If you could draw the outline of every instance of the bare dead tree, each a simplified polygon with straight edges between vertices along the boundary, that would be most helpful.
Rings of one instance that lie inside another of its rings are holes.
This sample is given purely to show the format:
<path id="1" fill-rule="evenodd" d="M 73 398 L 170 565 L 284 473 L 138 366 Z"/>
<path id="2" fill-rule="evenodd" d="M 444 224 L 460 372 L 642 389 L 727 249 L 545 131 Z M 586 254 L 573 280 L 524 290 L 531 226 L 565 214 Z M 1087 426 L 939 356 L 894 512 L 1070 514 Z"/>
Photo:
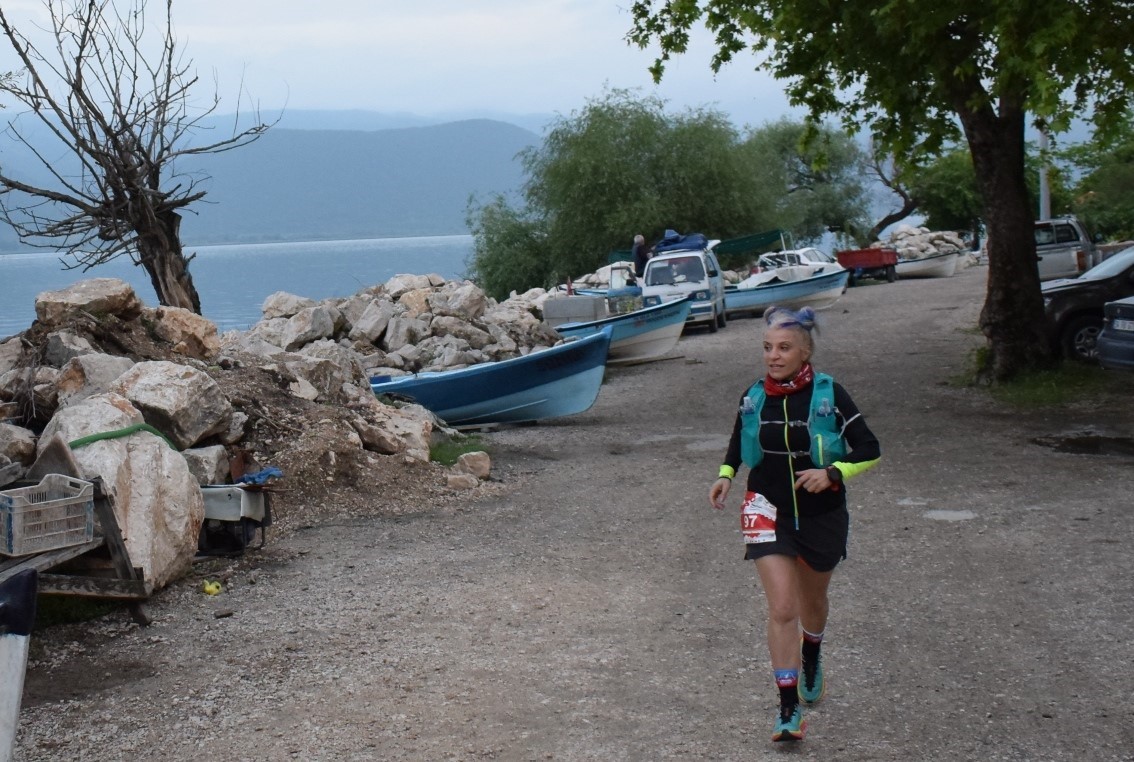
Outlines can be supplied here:
<path id="1" fill-rule="evenodd" d="M 176 172 L 175 161 L 189 156 L 222 152 L 243 146 L 259 138 L 271 125 L 259 122 L 251 128 L 239 129 L 239 115 L 228 138 L 196 146 L 190 138 L 204 128 L 201 121 L 215 112 L 220 102 L 216 92 L 205 107 L 193 108 L 188 97 L 199 80 L 190 60 L 184 59 L 172 26 L 172 0 L 165 0 L 162 24 L 151 30 L 146 0 L 133 0 L 121 11 L 112 0 L 44 0 L 50 18 L 45 31 L 50 42 L 41 49 L 10 22 L 9 15 L 0 6 L 0 30 L 21 61 L 25 70 L 0 82 L 0 93 L 13 97 L 37 126 L 47 128 L 49 144 L 60 141 L 66 161 L 13 119 L 6 132 L 47 170 L 48 182 L 33 182 L 12 177 L 0 166 L 0 219 L 11 225 L 24 243 L 63 250 L 65 267 L 87 270 L 124 254 L 146 270 L 161 305 L 184 307 L 200 314 L 200 302 L 180 240 L 180 210 L 204 198 L 200 177 Z"/>
<path id="2" fill-rule="evenodd" d="M 867 243 L 876 241 L 884 229 L 910 216 L 918 208 L 919 203 L 901 181 L 899 167 L 894 155 L 881 155 L 873 145 L 870 151 L 871 160 L 869 169 L 879 182 L 895 194 L 901 202 L 899 207 L 885 215 L 873 225 L 866 235 Z"/>

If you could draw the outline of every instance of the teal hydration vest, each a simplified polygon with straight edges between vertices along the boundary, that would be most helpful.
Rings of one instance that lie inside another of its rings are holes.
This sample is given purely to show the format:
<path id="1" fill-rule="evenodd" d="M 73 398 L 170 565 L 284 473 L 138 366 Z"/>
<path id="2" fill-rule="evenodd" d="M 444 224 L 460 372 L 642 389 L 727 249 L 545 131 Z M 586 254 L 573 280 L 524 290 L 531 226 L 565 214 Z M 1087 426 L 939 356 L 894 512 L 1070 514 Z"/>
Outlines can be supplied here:
<path id="1" fill-rule="evenodd" d="M 793 457 L 808 454 L 817 468 L 823 468 L 844 457 L 849 449 L 836 422 L 833 378 L 828 374 L 816 373 L 812 384 L 813 388 L 807 426 L 811 444 L 809 452 L 777 451 L 777 454 L 786 454 Z M 762 378 L 750 387 L 741 408 L 741 459 L 750 470 L 762 461 L 764 453 L 759 440 L 760 416 L 766 397 Z"/>

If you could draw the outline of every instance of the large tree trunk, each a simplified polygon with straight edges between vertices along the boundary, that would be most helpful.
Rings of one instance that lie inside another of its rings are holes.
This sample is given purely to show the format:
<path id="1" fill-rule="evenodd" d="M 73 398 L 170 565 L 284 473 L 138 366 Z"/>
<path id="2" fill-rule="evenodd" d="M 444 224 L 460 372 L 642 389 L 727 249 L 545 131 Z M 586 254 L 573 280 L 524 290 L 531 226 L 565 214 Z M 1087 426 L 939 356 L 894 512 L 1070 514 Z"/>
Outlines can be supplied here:
<path id="1" fill-rule="evenodd" d="M 201 313 L 200 299 L 188 268 L 189 260 L 184 256 L 179 236 L 180 215 L 169 211 L 158 220 L 158 229 L 139 235 L 138 243 L 139 253 L 139 264 L 146 270 L 161 305 L 189 309 L 197 314 Z"/>
<path id="2" fill-rule="evenodd" d="M 1054 367 L 1055 357 L 1047 337 L 1034 240 L 1034 219 L 1026 187 L 1024 167 L 1024 111 L 1002 104 L 997 116 L 990 107 L 974 110 L 966 107 L 958 109 L 971 152 L 976 178 L 982 197 L 987 229 L 989 269 L 986 299 L 980 317 L 980 328 L 989 341 L 989 353 L 978 373 L 987 380 L 1004 381 L 1026 371 Z"/>

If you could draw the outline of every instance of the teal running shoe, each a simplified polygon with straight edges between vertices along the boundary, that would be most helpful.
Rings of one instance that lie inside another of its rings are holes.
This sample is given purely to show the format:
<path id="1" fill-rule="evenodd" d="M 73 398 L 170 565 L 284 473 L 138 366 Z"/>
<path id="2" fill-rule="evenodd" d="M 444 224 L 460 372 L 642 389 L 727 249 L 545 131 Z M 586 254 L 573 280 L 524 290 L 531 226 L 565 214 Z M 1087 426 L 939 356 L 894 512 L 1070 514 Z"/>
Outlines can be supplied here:
<path id="1" fill-rule="evenodd" d="M 802 711 L 798 703 L 788 707 L 781 706 L 773 732 L 772 740 L 776 742 L 789 741 L 799 741 L 803 740 L 807 722 L 803 718 Z"/>
<path id="2" fill-rule="evenodd" d="M 821 654 L 813 661 L 803 660 L 798 685 L 798 694 L 801 701 L 807 705 L 813 705 L 817 703 L 824 697 L 826 688 Z"/>

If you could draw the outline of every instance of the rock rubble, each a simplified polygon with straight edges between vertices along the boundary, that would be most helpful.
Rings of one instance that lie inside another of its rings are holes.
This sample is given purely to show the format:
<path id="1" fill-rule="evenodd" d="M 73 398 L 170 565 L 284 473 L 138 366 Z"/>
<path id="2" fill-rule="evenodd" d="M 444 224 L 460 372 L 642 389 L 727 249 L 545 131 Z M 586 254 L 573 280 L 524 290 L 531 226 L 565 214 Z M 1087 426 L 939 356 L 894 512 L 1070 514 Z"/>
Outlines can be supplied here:
<path id="1" fill-rule="evenodd" d="M 75 444 L 73 455 L 84 479 L 100 477 L 111 498 L 132 559 L 156 590 L 183 574 L 192 562 L 205 512 L 199 486 L 227 480 L 234 460 L 250 465 L 290 456 L 298 469 L 337 470 L 358 451 L 426 465 L 433 436 L 445 427 L 429 411 L 412 404 L 380 402 L 370 390 L 369 376 L 444 370 L 513 357 L 556 344 L 561 338 L 541 320 L 541 306 L 549 294 L 539 288 L 498 303 L 469 281 L 448 281 L 436 275 L 400 275 L 349 297 L 319 301 L 281 292 L 269 296 L 262 306 L 263 319 L 247 330 L 218 334 L 215 324 L 187 310 L 147 307 L 126 282 L 100 277 L 36 296 L 36 320 L 29 329 L 0 343 L 0 490 L 17 479 L 53 439 Z M 489 478 L 490 462 L 485 452 L 464 458 L 441 478 L 451 489 L 469 489 Z M 77 441 L 93 434 L 105 437 L 79 446 Z"/>

